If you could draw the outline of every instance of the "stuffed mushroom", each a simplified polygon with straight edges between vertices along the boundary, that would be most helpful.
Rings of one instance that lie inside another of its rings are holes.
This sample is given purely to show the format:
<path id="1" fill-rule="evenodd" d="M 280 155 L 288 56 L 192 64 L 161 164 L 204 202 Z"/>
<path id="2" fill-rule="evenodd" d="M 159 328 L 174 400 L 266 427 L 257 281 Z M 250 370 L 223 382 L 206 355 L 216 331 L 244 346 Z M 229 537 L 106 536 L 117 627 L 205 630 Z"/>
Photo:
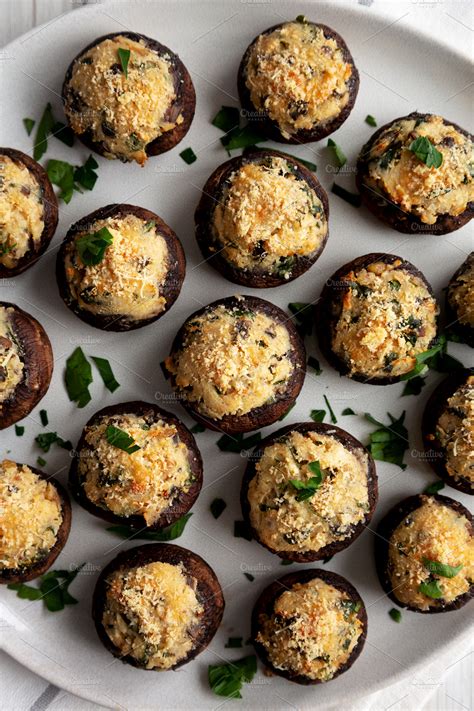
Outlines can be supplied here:
<path id="1" fill-rule="evenodd" d="M 198 496 L 202 485 L 202 460 L 193 435 L 180 420 L 155 405 L 143 402 L 129 402 L 107 407 L 96 413 L 86 424 L 74 454 L 70 475 L 70 486 L 76 500 L 91 513 L 113 523 L 128 525 L 139 530 L 148 529 L 156 530 L 171 525 L 191 508 Z"/>
<path id="2" fill-rule="evenodd" d="M 33 467 L 8 460 L 2 460 L 0 466 L 0 583 L 16 583 L 28 581 L 41 575 L 51 567 L 66 543 L 69 534 L 71 522 L 71 507 L 68 495 L 62 486 L 56 480 Z"/>
<path id="3" fill-rule="evenodd" d="M 304 143 L 319 140 L 336 130 L 348 117 L 354 105 L 359 85 L 359 76 L 349 49 L 340 35 L 325 25 L 311 22 L 302 17 L 295 20 L 273 26 L 257 36 L 246 50 L 240 65 L 238 75 L 238 87 L 241 104 L 250 123 L 271 139 L 285 143 Z"/>
<path id="4" fill-rule="evenodd" d="M 467 258 L 451 278 L 447 289 L 446 308 L 447 327 L 450 333 L 454 334 L 463 342 L 474 348 L 474 252 L 471 252 Z"/>
<path id="5" fill-rule="evenodd" d="M 415 113 L 396 119 L 377 130 L 371 138 L 363 147 L 357 163 L 357 185 L 364 203 L 374 215 L 398 231 L 411 234 L 431 234 L 442 235 L 456 230 L 468 222 L 474 215 L 474 151 L 473 136 L 455 124 L 437 115 Z"/>
<path id="6" fill-rule="evenodd" d="M 375 551 L 377 570 L 382 586 L 389 597 L 398 605 L 419 613 L 436 613 L 459 609 L 474 596 L 474 529 L 471 513 L 457 501 L 441 495 L 417 495 L 405 499 L 388 512 L 379 524 L 375 541 Z"/>
<path id="7" fill-rule="evenodd" d="M 264 590 L 255 605 L 252 616 L 252 640 L 258 655 L 271 672 L 299 684 L 312 685 L 330 681 L 349 669 L 362 651 L 367 633 L 367 616 L 364 603 L 357 591 L 345 578 L 332 572 L 315 569 L 311 569 L 283 576 Z"/>
<path id="8" fill-rule="evenodd" d="M 185 274 L 185 255 L 181 244 L 175 233 L 153 212 L 136 206 L 121 204 L 113 204 L 98 210 L 76 222 L 69 230 L 58 252 L 56 273 L 60 294 L 67 306 L 86 323 L 104 330 L 123 331 L 135 329 L 149 324 L 161 317 L 173 304 L 179 295 Z"/>
<path id="9" fill-rule="evenodd" d="M 327 280 L 317 307 L 317 320 L 316 324 L 320 346 L 326 358 L 342 374 L 361 382 L 382 385 L 396 382 L 416 366 L 416 356 L 428 350 L 433 344 L 437 334 L 437 318 L 439 309 L 430 285 L 422 273 L 408 261 L 394 255 L 372 253 L 358 258 L 344 265 Z"/>
<path id="10" fill-rule="evenodd" d="M 423 418 L 422 429 L 426 457 L 434 470 L 448 485 L 469 494 L 474 494 L 474 368 L 453 372 L 436 387 L 426 405 Z"/>
<path id="11" fill-rule="evenodd" d="M 0 278 L 15 276 L 32 266 L 47 248 L 56 230 L 58 219 L 58 204 L 51 182 L 41 165 L 23 152 L 9 148 L 0 148 Z"/>
<path id="12" fill-rule="evenodd" d="M 8 427 L 27 416 L 45 395 L 49 387 L 53 370 L 53 355 L 49 338 L 41 325 L 37 320 L 14 304 L 0 301 L 0 430 Z"/>
<path id="13" fill-rule="evenodd" d="M 295 159 L 274 151 L 253 151 L 244 156 L 233 158 L 217 168 L 205 184 L 195 216 L 197 241 L 206 260 L 229 280 L 250 287 L 273 287 L 293 280 L 309 269 L 321 254 L 328 236 L 328 201 L 326 193 L 313 173 Z"/>
<path id="14" fill-rule="evenodd" d="M 218 629 L 224 610 L 224 599 L 218 579 L 208 564 L 198 555 L 184 548 L 170 544 L 147 544 L 122 552 L 105 567 L 98 579 L 93 598 L 93 616 L 98 634 L 103 644 L 112 654 L 123 662 L 146 670 L 161 671 L 175 669 L 190 661 L 208 645 Z"/>
<path id="15" fill-rule="evenodd" d="M 301 562 L 309 562 L 326 558 L 350 545 L 363 531 L 370 521 L 377 501 L 377 478 L 373 459 L 359 441 L 343 430 L 332 425 L 309 423 L 301 423 L 282 428 L 262 441 L 249 459 L 241 490 L 241 503 L 244 518 L 257 541 L 283 559 Z"/>
<path id="16" fill-rule="evenodd" d="M 99 37 L 79 53 L 68 68 L 62 90 L 64 109 L 70 127 L 85 145 L 107 158 L 144 164 L 148 157 L 166 152 L 178 144 L 189 130 L 195 112 L 195 91 L 188 71 L 177 55 L 160 43 L 143 35 L 130 32 L 120 32 Z"/>
<path id="17" fill-rule="evenodd" d="M 287 314 L 269 302 L 252 296 L 234 296 L 214 302 L 192 314 L 183 325 L 174 339 L 170 356 L 165 360 L 164 367 L 182 404 L 197 421 L 210 428 L 232 434 L 261 428 L 278 420 L 294 402 L 303 384 L 306 366 L 306 357 L 304 344 Z"/>

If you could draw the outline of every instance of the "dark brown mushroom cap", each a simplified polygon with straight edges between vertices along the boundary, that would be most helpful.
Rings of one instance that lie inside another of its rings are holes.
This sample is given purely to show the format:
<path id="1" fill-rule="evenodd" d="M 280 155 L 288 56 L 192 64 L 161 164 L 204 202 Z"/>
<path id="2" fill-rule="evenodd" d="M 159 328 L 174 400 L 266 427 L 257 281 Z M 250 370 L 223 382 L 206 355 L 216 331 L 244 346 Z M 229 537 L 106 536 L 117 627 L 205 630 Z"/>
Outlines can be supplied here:
<path id="1" fill-rule="evenodd" d="M 159 530 L 172 524 L 189 511 L 195 502 L 201 490 L 203 477 L 203 469 L 201 455 L 194 437 L 185 425 L 171 413 L 153 404 L 140 401 L 132 401 L 106 407 L 95 413 L 86 424 L 74 453 L 69 474 L 69 486 L 76 501 L 88 511 L 101 519 L 117 524 L 124 524 L 139 530 Z M 109 509 L 97 505 L 88 498 L 82 485 L 78 469 L 78 464 L 83 452 L 89 450 L 85 436 L 85 429 L 98 424 L 103 417 L 108 417 L 125 414 L 131 414 L 155 421 L 162 420 L 168 424 L 175 426 L 180 440 L 185 444 L 188 450 L 188 461 L 194 481 L 187 491 L 181 490 L 168 507 L 152 525 L 148 525 L 142 515 L 135 515 L 127 517 L 116 514 Z"/>
<path id="2" fill-rule="evenodd" d="M 335 573 L 319 569 L 309 569 L 284 575 L 264 589 L 253 608 L 251 623 L 251 639 L 257 653 L 263 663 L 274 673 L 296 683 L 307 685 L 313 685 L 325 682 L 302 675 L 295 674 L 290 671 L 277 668 L 272 665 L 267 651 L 263 645 L 256 640 L 261 626 L 261 618 L 270 617 L 273 613 L 275 603 L 282 593 L 291 589 L 295 584 L 304 584 L 318 578 L 327 584 L 348 595 L 353 602 L 360 605 L 357 615 L 363 626 L 363 630 L 356 645 L 346 663 L 339 668 L 331 680 L 335 678 L 350 668 L 361 653 L 367 636 L 368 622 L 365 605 L 356 588 L 343 577 Z"/>
<path id="3" fill-rule="evenodd" d="M 107 585 L 106 578 L 116 571 L 126 570 L 147 565 L 154 562 L 163 562 L 176 566 L 182 566 L 189 581 L 196 580 L 196 594 L 198 601 L 204 606 L 204 612 L 197 627 L 189 631 L 193 639 L 193 647 L 185 658 L 171 668 L 175 669 L 190 661 L 206 648 L 214 636 L 220 624 L 224 611 L 225 603 L 221 587 L 215 573 L 205 560 L 195 553 L 185 548 L 170 543 L 156 543 L 142 545 L 122 552 L 105 567 L 99 577 L 93 594 L 92 614 L 100 640 L 111 653 L 122 661 L 135 667 L 144 668 L 132 655 L 122 656 L 110 639 L 102 624 L 102 618 L 106 600 Z"/>
<path id="4" fill-rule="evenodd" d="M 12 161 L 24 165 L 36 180 L 40 187 L 43 206 L 43 220 L 44 226 L 39 243 L 35 246 L 31 239 L 28 250 L 18 261 L 16 267 L 8 268 L 0 263 L 0 278 L 8 278 L 19 274 L 35 264 L 38 259 L 46 250 L 55 232 L 58 221 L 58 202 L 51 183 L 43 167 L 28 155 L 18 150 L 10 148 L 0 148 L 0 154 L 9 157 Z"/>
<path id="5" fill-rule="evenodd" d="M 285 138 L 282 134 L 277 122 L 271 119 L 254 106 L 251 99 L 250 92 L 246 85 L 247 73 L 247 66 L 254 46 L 260 36 L 270 34 L 281 27 L 294 21 L 290 21 L 273 26 L 256 36 L 246 50 L 239 66 L 237 83 L 241 106 L 246 112 L 250 123 L 256 130 L 271 139 L 281 143 L 294 144 L 313 142 L 321 139 L 337 130 L 349 116 L 355 103 L 359 87 L 359 74 L 351 54 L 343 38 L 333 29 L 323 24 L 306 21 L 305 23 L 321 29 L 327 39 L 334 39 L 342 53 L 344 61 L 352 66 L 351 76 L 346 83 L 349 90 L 349 101 L 336 117 L 328 121 L 315 124 L 312 129 L 301 129 L 292 134 L 290 138 Z"/>
<path id="6" fill-rule="evenodd" d="M 371 455 L 359 441 L 349 433 L 336 426 L 322 423 L 306 422 L 286 426 L 273 433 L 261 441 L 253 451 L 248 460 L 242 483 L 240 497 L 243 516 L 254 538 L 263 546 L 283 559 L 301 563 L 306 563 L 327 558 L 346 548 L 358 538 L 369 523 L 373 515 L 378 499 L 378 484 L 375 463 Z M 266 449 L 294 431 L 302 433 L 313 432 L 334 438 L 352 453 L 362 453 L 367 455 L 367 480 L 369 509 L 362 521 L 349 527 L 350 534 L 342 539 L 329 544 L 317 550 L 304 551 L 300 552 L 274 549 L 267 545 L 260 539 L 258 531 L 251 524 L 250 512 L 251 508 L 248 498 L 248 494 L 250 483 L 257 474 L 256 467 Z"/>
<path id="7" fill-rule="evenodd" d="M 463 213 L 457 216 L 453 216 L 448 213 L 439 215 L 433 226 L 423 222 L 415 215 L 402 209 L 384 192 L 379 193 L 368 187 L 365 183 L 365 179 L 368 173 L 369 157 L 371 149 L 382 133 L 400 120 L 413 119 L 425 120 L 433 114 L 413 112 L 408 115 L 396 118 L 379 128 L 362 148 L 357 162 L 356 175 L 356 184 L 363 202 L 374 215 L 397 231 L 415 236 L 428 234 L 441 235 L 455 231 L 468 222 L 474 215 L 474 202 L 468 203 L 467 208 Z M 460 133 L 474 141 L 473 136 L 456 124 L 443 118 L 443 123 L 452 127 Z"/>
<path id="8" fill-rule="evenodd" d="M 178 396 L 181 404 L 191 415 L 198 422 L 210 429 L 230 434 L 240 433 L 262 428 L 275 422 L 285 413 L 294 402 L 302 387 L 306 371 L 306 350 L 303 342 L 289 315 L 278 307 L 265 300 L 248 295 L 239 298 L 235 296 L 229 297 L 215 301 L 191 314 L 178 331 L 173 341 L 170 353 L 171 357 L 182 349 L 186 337 L 188 324 L 194 320 L 221 305 L 228 309 L 245 307 L 250 310 L 263 313 L 280 325 L 284 326 L 288 332 L 292 349 L 289 355 L 289 360 L 295 366 L 288 381 L 286 389 L 275 401 L 253 409 L 241 415 L 226 415 L 218 420 L 214 420 L 200 413 L 195 404 L 186 399 L 186 394 L 177 390 L 175 376 L 170 372 L 170 381 Z"/>
<path id="9" fill-rule="evenodd" d="M 79 52 L 68 67 L 62 89 L 63 104 L 75 98 L 71 96 L 71 90 L 69 86 L 75 64 L 85 53 L 105 40 L 121 36 L 136 42 L 143 41 L 146 47 L 161 57 L 166 58 L 171 67 L 176 97 L 166 113 L 164 119 L 170 122 L 174 122 L 181 112 L 184 120 L 173 129 L 164 133 L 146 145 L 145 150 L 148 156 L 154 156 L 169 151 L 181 141 L 188 131 L 194 117 L 196 100 L 195 91 L 190 75 L 180 58 L 166 46 L 153 39 L 138 33 L 124 31 L 104 35 L 96 39 Z M 82 143 L 102 156 L 109 152 L 102 142 L 93 141 L 92 132 L 89 130 L 78 136 Z"/>
<path id="10" fill-rule="evenodd" d="M 61 506 L 62 522 L 58 530 L 55 544 L 42 559 L 28 566 L 14 569 L 0 569 L 0 584 L 23 583 L 34 579 L 44 574 L 53 564 L 65 545 L 69 535 L 71 524 L 71 503 L 68 495 L 64 487 L 54 478 L 32 466 L 25 465 L 35 474 L 55 487 L 60 498 Z M 25 466 L 17 463 L 18 467 Z"/>
<path id="11" fill-rule="evenodd" d="M 15 389 L 12 397 L 0 404 L 0 430 L 10 426 L 27 416 L 40 401 L 46 393 L 49 387 L 53 370 L 53 354 L 50 341 L 43 327 L 35 318 L 14 304 L 7 302 L 0 302 L 0 308 L 9 308 L 13 309 L 10 319 L 12 329 L 21 348 L 22 360 L 24 364 L 23 378 Z"/>
<path id="12" fill-rule="evenodd" d="M 474 269 L 474 252 L 471 252 L 467 258 L 454 273 L 449 282 L 446 293 L 446 327 L 448 331 L 457 335 L 461 341 L 474 348 L 474 325 L 466 324 L 460 322 L 458 313 L 455 306 L 450 299 L 450 291 L 455 288 L 457 280 L 472 269 Z"/>
<path id="13" fill-rule="evenodd" d="M 146 326 L 162 317 L 172 306 L 178 297 L 185 277 L 186 263 L 184 251 L 181 243 L 174 231 L 156 214 L 144 208 L 126 204 L 112 204 L 101 208 L 82 218 L 70 227 L 59 249 L 56 264 L 56 277 L 61 298 L 70 309 L 83 321 L 99 329 L 111 331 L 128 331 Z M 165 241 L 167 246 L 169 264 L 165 281 L 159 292 L 166 300 L 165 309 L 155 316 L 149 318 L 136 320 L 126 315 L 118 314 L 114 315 L 96 314 L 82 308 L 70 292 L 68 281 L 65 271 L 65 259 L 69 247 L 74 241 L 77 235 L 91 229 L 92 223 L 108 218 L 124 218 L 132 214 L 145 222 L 154 221 L 156 230 Z"/>
<path id="14" fill-rule="evenodd" d="M 422 272 L 411 263 L 398 256 L 384 253 L 371 253 L 357 258 L 343 265 L 326 281 L 316 308 L 316 329 L 319 345 L 326 360 L 342 375 L 349 375 L 349 366 L 332 350 L 332 339 L 341 311 L 341 303 L 344 295 L 350 288 L 342 279 L 350 271 L 358 272 L 377 261 L 381 261 L 389 265 L 400 260 L 398 269 L 417 277 L 423 282 L 430 294 L 434 297 L 433 289 Z M 400 381 L 402 376 L 393 376 L 368 378 L 362 373 L 357 373 L 348 376 L 357 381 L 374 385 L 383 385 L 392 384 Z M 432 339 L 429 348 L 435 344 L 435 339 Z"/>
<path id="15" fill-rule="evenodd" d="M 466 478 L 455 479 L 449 474 L 446 468 L 446 458 L 445 451 L 439 440 L 435 435 L 438 421 L 447 407 L 447 402 L 462 385 L 466 383 L 468 378 L 474 376 L 474 367 L 453 372 L 438 385 L 431 394 L 426 404 L 422 421 L 422 433 L 426 459 L 436 474 L 450 486 L 467 494 L 474 494 L 474 484 Z"/>
<path id="16" fill-rule="evenodd" d="M 201 198 L 195 213 L 196 239 L 205 260 L 232 282 L 254 288 L 268 288 L 288 283 L 300 276 L 311 267 L 321 254 L 325 246 L 329 232 L 328 228 L 320 247 L 309 255 L 294 255 L 294 265 L 291 269 L 291 276 L 287 279 L 274 272 L 269 272 L 262 269 L 243 270 L 230 263 L 222 253 L 222 244 L 213 238 L 212 220 L 216 203 L 220 201 L 229 182 L 231 174 L 250 163 L 260 164 L 268 157 L 282 158 L 292 167 L 292 171 L 298 180 L 303 181 L 314 191 L 321 202 L 326 220 L 329 218 L 329 207 L 327 195 L 315 175 L 296 159 L 274 150 L 248 151 L 245 155 L 232 158 L 218 167 L 209 178 L 203 188 Z"/>
<path id="17" fill-rule="evenodd" d="M 399 606 L 423 614 L 429 614 L 449 611 L 459 609 L 467 603 L 474 595 L 474 582 L 471 586 L 469 591 L 447 604 L 442 599 L 434 600 L 429 609 L 423 610 L 404 603 L 397 598 L 388 573 L 388 556 L 391 537 L 398 526 L 408 515 L 423 505 L 425 499 L 431 498 L 444 505 L 448 506 L 459 514 L 465 516 L 469 523 L 469 532 L 474 537 L 474 529 L 472 517 L 468 510 L 459 502 L 445 496 L 437 494 L 429 496 L 421 494 L 404 499 L 391 509 L 380 522 L 374 537 L 375 549 L 375 561 L 377 573 L 381 584 L 388 597 Z"/>

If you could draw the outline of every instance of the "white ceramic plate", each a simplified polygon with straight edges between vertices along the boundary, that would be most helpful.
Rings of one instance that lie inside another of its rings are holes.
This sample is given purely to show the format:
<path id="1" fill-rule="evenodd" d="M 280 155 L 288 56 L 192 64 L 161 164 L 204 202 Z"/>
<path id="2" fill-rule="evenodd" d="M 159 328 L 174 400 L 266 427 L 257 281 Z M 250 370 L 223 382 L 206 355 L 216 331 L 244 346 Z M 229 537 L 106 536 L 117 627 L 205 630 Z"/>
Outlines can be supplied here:
<path id="1" fill-rule="evenodd" d="M 25 135 L 22 117 L 39 117 L 48 100 L 60 117 L 60 91 L 65 69 L 79 50 L 101 34 L 128 29 L 152 36 L 178 52 L 191 72 L 197 91 L 197 111 L 192 127 L 182 144 L 165 155 L 150 159 L 144 168 L 99 158 L 99 179 L 93 192 L 74 196 L 69 205 L 60 205 L 60 224 L 50 249 L 36 266 L 19 277 L 0 282 L 0 299 L 13 301 L 39 319 L 52 339 L 56 366 L 50 390 L 39 406 L 49 411 L 49 429 L 76 443 L 84 422 L 103 405 L 135 399 L 155 401 L 192 423 L 175 401 L 158 365 L 168 352 L 171 340 L 183 320 L 201 305 L 236 292 L 236 288 L 203 262 L 193 236 L 193 213 L 203 184 L 214 168 L 228 157 L 219 142 L 220 132 L 209 123 L 222 104 L 237 105 L 236 72 L 243 51 L 260 30 L 301 13 L 332 26 L 346 39 L 361 74 L 361 87 L 354 111 L 335 136 L 348 156 L 349 172 L 337 179 L 350 190 L 353 186 L 351 170 L 359 149 L 373 131 L 363 120 L 368 113 L 375 115 L 379 125 L 414 110 L 437 112 L 467 128 L 471 116 L 468 92 L 460 91 L 471 81 L 469 62 L 444 46 L 393 25 L 365 9 L 306 2 L 161 2 L 117 2 L 74 11 L 36 29 L 9 45 L 1 54 L 2 144 L 32 153 L 32 140 Z M 119 550 L 131 546 L 105 531 L 106 525 L 74 504 L 71 536 L 55 567 L 70 567 L 88 561 L 71 590 L 81 602 L 56 614 L 47 613 L 39 603 L 22 601 L 4 587 L 0 592 L 3 648 L 31 670 L 73 693 L 106 706 L 134 708 L 214 708 L 224 702 L 208 690 L 206 665 L 252 653 L 252 649 L 228 650 L 223 647 L 229 635 L 248 637 L 250 610 L 261 588 L 290 569 L 256 543 L 233 538 L 233 521 L 241 518 L 238 493 L 246 459 L 218 451 L 215 432 L 196 435 L 205 461 L 205 483 L 193 515 L 179 543 L 199 553 L 215 568 L 223 587 L 227 603 L 223 624 L 207 651 L 179 671 L 160 674 L 133 669 L 113 659 L 98 640 L 90 617 L 91 595 L 99 571 Z M 183 292 L 170 313 L 157 323 L 129 334 L 104 333 L 84 324 L 65 308 L 55 287 L 54 268 L 57 247 L 71 222 L 110 202 L 128 202 L 154 210 L 175 229 L 185 247 L 188 264 Z M 372 551 L 374 534 L 367 530 L 355 543 L 328 563 L 327 568 L 343 574 L 360 590 L 369 611 L 369 636 L 362 655 L 350 671 L 329 684 L 306 688 L 259 674 L 243 691 L 247 708 L 272 709 L 290 705 L 305 709 L 330 702 L 342 704 L 418 672 L 440 648 L 455 647 L 468 632 L 469 608 L 443 615 L 425 616 L 404 612 L 402 624 L 394 624 L 387 614 L 392 605 L 384 596 L 375 574 Z M 357 210 L 330 193 L 330 240 L 319 262 L 300 279 L 277 289 L 253 291 L 284 308 L 292 301 L 315 301 L 326 278 L 342 263 L 372 250 L 400 254 L 422 269 L 441 299 L 443 287 L 473 245 L 469 226 L 443 238 L 403 236 L 378 222 L 364 209 Z M 436 377 L 419 397 L 400 398 L 402 384 L 382 388 L 349 381 L 323 362 L 324 372 L 319 378 L 308 372 L 303 391 L 284 424 L 308 419 L 310 409 L 324 407 L 323 394 L 327 394 L 342 426 L 364 441 L 371 426 L 360 417 L 339 417 L 346 406 L 384 419 L 388 410 L 397 416 L 406 408 L 412 453 L 407 471 L 379 462 L 380 500 L 373 524 L 400 498 L 420 491 L 436 478 L 420 457 L 420 414 Z M 92 402 L 82 411 L 69 402 L 63 385 L 64 359 L 80 344 L 87 354 L 109 357 L 121 387 L 111 396 L 96 376 Z M 34 464 L 39 452 L 33 439 L 41 429 L 37 408 L 25 421 L 25 437 L 16 438 L 14 428 L 0 433 L 0 456 Z M 289 150 L 318 163 L 318 177 L 329 192 L 334 176 L 323 142 Z M 80 144 L 71 150 L 51 138 L 46 159 L 53 157 L 79 163 L 89 154 Z M 66 451 L 53 448 L 46 456 L 48 472 L 66 481 L 69 461 Z M 220 495 L 229 505 L 217 522 L 210 514 L 209 503 Z M 180 159 L 179 152 L 191 145 L 199 159 L 189 167 Z M 451 346 L 451 352 L 468 364 L 471 354 L 466 346 Z M 467 505 L 469 497 L 448 488 L 443 492 Z M 249 582 L 243 572 L 253 573 L 255 582 Z"/>

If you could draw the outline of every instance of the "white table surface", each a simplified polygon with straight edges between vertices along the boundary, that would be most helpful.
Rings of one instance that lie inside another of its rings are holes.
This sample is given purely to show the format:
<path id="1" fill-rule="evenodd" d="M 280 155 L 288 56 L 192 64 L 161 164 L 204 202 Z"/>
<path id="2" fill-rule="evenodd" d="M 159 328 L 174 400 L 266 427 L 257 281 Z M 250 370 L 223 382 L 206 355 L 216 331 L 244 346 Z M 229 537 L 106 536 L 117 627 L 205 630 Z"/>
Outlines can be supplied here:
<path id="1" fill-rule="evenodd" d="M 435 663 L 414 678 L 386 689 L 342 711 L 422 711 L 472 711 L 474 707 L 474 638 L 469 647 L 459 649 L 457 654 L 449 658 L 441 655 Z M 387 13 L 387 25 L 397 22 L 442 39 L 464 53 L 474 56 L 474 3 L 470 0 L 411 0 L 405 3 L 394 0 L 334 0 L 334 2 L 352 4 L 358 2 L 367 7 L 367 12 L 375 11 Z M 89 711 L 98 707 L 57 688 L 31 672 L 0 650 L 0 711 Z M 104 0 L 0 0 L 0 47 L 37 25 L 53 21 L 58 15 L 75 9 L 89 2 L 96 3 Z M 216 698 L 216 708 L 221 703 Z M 245 708 L 242 701 L 238 708 Z M 465 89 L 472 91 L 472 86 Z"/>

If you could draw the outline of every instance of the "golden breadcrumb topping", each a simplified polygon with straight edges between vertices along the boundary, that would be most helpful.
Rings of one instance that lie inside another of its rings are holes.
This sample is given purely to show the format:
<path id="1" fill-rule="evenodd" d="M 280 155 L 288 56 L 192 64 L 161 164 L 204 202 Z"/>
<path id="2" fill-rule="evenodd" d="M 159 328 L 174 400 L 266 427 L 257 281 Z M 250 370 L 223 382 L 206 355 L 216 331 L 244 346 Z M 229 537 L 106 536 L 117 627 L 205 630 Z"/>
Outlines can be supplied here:
<path id="1" fill-rule="evenodd" d="M 353 528 L 364 519 L 370 507 L 367 478 L 368 468 L 368 456 L 363 450 L 351 451 L 333 436 L 310 431 L 303 433 L 295 430 L 265 448 L 255 468 L 256 473 L 249 486 L 250 521 L 263 543 L 274 550 L 295 552 L 316 551 L 331 543 L 343 540 L 352 534 Z M 300 490 L 293 485 L 292 480 L 309 484 L 320 470 L 323 481 L 309 498 L 302 498 Z"/>
<path id="2" fill-rule="evenodd" d="M 0 155 L 0 265 L 9 268 L 15 268 L 18 262 L 29 250 L 38 248 L 44 228 L 44 215 L 42 191 L 40 185 L 32 172 L 23 164 L 15 161 L 5 155 Z"/>
<path id="3" fill-rule="evenodd" d="M 349 375 L 360 374 L 370 378 L 398 376 L 408 373 L 416 365 L 415 356 L 427 350 L 437 333 L 436 320 L 439 311 L 438 306 L 428 287 L 419 276 L 401 268 L 402 262 L 398 260 L 390 264 L 383 262 L 375 262 L 358 271 L 351 271 L 341 279 L 341 288 L 347 284 L 350 288 L 343 292 L 337 307 L 340 311 L 332 339 L 332 350 L 349 366 Z"/>
<path id="4" fill-rule="evenodd" d="M 450 124 L 446 125 L 440 116 L 430 115 L 425 119 L 407 118 L 399 120 L 385 129 L 371 148 L 368 155 L 364 157 L 368 162 L 368 175 L 363 176 L 364 182 L 376 192 L 387 194 L 391 201 L 403 211 L 412 214 L 424 223 L 431 225 L 435 224 L 439 216 L 445 214 L 457 216 L 463 213 L 474 199 L 474 146 L 472 140 Z M 427 137 L 431 143 L 442 155 L 442 164 L 438 167 L 428 167 L 409 147 L 418 137 Z"/>
<path id="5" fill-rule="evenodd" d="M 56 543 L 57 535 L 63 520 L 61 500 L 55 486 L 37 475 L 26 465 L 21 465 L 9 460 L 3 460 L 0 464 L 0 569 L 16 569 L 29 566 L 44 559 Z"/>
<path id="6" fill-rule="evenodd" d="M 317 578 L 306 583 L 298 583 L 280 595 L 275 601 L 272 616 L 261 615 L 259 621 L 260 629 L 256 640 L 265 647 L 271 664 L 276 668 L 323 682 L 331 679 L 348 660 L 358 643 L 363 632 L 363 625 L 358 616 L 360 602 L 353 601 L 348 594 Z"/>
<path id="7" fill-rule="evenodd" d="M 278 124 L 280 132 L 287 139 L 300 130 L 312 130 L 316 124 L 328 122 L 338 116 L 347 104 L 350 98 L 348 82 L 352 74 L 352 65 L 345 61 L 343 52 L 335 39 L 325 36 L 323 29 L 310 23 L 288 22 L 271 32 L 260 35 L 251 49 L 246 68 L 246 85 L 250 93 L 252 104 Z"/>
<path id="8" fill-rule="evenodd" d="M 193 647 L 195 642 L 193 631 L 199 623 L 204 610 L 196 594 L 197 580 L 189 577 L 182 565 L 173 565 L 163 562 L 155 562 L 127 570 L 119 570 L 108 576 L 106 597 L 102 620 L 106 632 L 122 657 L 131 656 L 147 669 L 162 670 L 169 669 L 186 657 Z"/>

